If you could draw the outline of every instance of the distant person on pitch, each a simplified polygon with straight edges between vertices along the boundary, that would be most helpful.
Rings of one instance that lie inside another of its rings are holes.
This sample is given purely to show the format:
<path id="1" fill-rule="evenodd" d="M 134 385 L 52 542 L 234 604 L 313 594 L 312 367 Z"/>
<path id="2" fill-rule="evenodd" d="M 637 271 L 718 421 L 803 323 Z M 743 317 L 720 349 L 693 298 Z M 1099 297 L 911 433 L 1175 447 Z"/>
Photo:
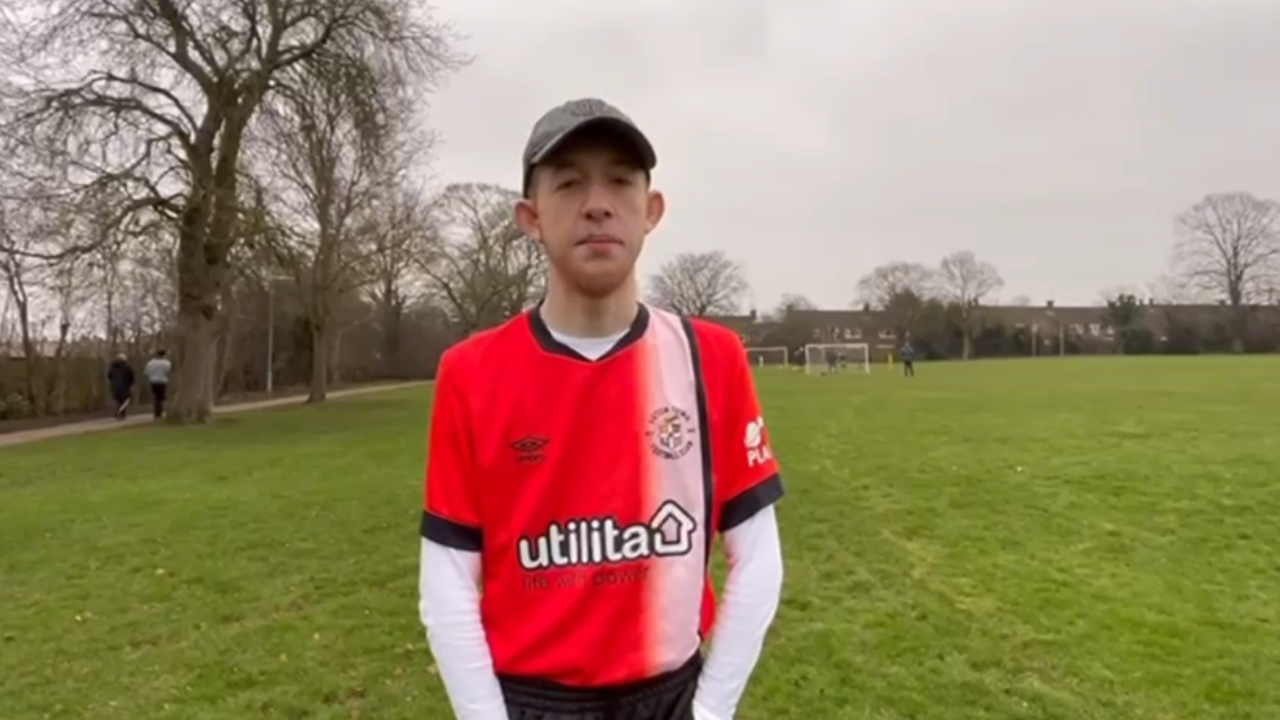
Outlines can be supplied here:
<path id="1" fill-rule="evenodd" d="M 144 367 L 144 374 L 148 379 L 153 400 L 154 419 L 162 418 L 172 366 L 171 361 L 167 358 L 165 349 L 159 349 Z"/>
<path id="2" fill-rule="evenodd" d="M 133 370 L 124 354 L 119 354 L 111 361 L 106 374 L 111 395 L 116 405 L 115 416 L 119 421 L 127 418 L 127 409 L 131 402 L 131 396 L 135 378 Z"/>
<path id="3" fill-rule="evenodd" d="M 905 341 L 900 351 L 900 355 L 903 365 L 904 377 L 914 377 L 914 363 L 915 351 L 909 337 Z"/>

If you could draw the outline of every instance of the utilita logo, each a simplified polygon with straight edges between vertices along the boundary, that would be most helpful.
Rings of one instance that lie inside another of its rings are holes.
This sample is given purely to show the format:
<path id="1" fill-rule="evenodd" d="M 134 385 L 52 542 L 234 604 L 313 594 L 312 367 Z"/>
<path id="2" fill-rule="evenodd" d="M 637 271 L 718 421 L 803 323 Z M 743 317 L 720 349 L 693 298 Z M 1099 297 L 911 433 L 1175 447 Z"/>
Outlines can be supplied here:
<path id="1" fill-rule="evenodd" d="M 748 423 L 746 427 L 744 442 L 747 454 L 748 467 L 754 467 L 772 460 L 773 456 L 766 441 L 764 423 L 762 416 L 755 419 Z"/>
<path id="2" fill-rule="evenodd" d="M 674 501 L 666 501 L 647 522 L 621 526 L 612 517 L 580 519 L 550 524 L 544 532 L 534 537 L 521 537 L 518 542 L 518 558 L 520 566 L 527 571 L 595 566 L 659 557 L 683 556 L 693 551 L 697 522 L 690 513 Z"/>

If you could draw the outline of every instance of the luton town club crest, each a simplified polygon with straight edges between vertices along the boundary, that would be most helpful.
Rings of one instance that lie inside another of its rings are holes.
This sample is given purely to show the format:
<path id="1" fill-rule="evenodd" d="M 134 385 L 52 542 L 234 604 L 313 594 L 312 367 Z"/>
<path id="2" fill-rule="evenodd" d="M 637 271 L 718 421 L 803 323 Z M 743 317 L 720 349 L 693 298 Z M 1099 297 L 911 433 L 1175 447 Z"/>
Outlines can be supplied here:
<path id="1" fill-rule="evenodd" d="M 697 430 L 696 424 L 690 414 L 684 410 L 673 406 L 665 406 L 655 411 L 649 416 L 647 433 L 652 453 L 665 459 L 674 460 L 684 456 L 692 448 Z"/>

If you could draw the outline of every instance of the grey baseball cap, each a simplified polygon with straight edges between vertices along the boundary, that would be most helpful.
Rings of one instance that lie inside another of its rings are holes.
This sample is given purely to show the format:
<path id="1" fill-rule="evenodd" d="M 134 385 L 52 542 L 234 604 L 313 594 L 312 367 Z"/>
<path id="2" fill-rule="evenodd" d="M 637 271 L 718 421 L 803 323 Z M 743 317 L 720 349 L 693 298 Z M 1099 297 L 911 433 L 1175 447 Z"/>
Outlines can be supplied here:
<path id="1" fill-rule="evenodd" d="M 533 169 L 559 148 L 569 137 L 588 127 L 607 126 L 633 146 L 644 170 L 651 171 L 657 164 L 656 154 L 648 138 L 628 116 L 613 106 L 600 99 L 585 98 L 572 100 L 550 110 L 541 117 L 532 130 L 523 154 L 523 192 L 527 197 Z"/>

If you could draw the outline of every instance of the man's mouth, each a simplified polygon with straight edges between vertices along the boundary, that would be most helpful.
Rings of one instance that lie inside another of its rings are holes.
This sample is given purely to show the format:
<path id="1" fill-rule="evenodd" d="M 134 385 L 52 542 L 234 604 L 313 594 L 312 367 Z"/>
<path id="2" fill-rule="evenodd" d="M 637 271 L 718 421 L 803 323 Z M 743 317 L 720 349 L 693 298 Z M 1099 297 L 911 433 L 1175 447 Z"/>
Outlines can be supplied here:
<path id="1" fill-rule="evenodd" d="M 611 245 L 622 245 L 621 240 L 615 237 L 606 235 L 592 235 L 581 239 L 575 244 L 595 247 Z"/>

